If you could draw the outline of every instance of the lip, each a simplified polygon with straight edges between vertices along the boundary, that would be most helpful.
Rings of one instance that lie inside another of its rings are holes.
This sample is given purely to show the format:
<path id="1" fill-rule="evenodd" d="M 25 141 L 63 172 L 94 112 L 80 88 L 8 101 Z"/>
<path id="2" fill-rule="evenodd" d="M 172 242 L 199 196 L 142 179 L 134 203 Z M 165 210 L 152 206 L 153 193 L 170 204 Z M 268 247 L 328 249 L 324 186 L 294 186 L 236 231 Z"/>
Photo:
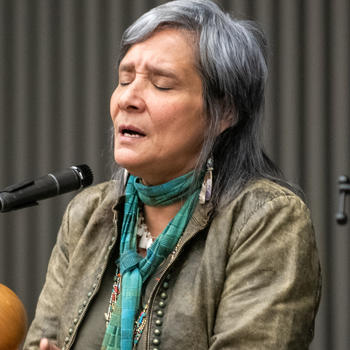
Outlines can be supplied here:
<path id="1" fill-rule="evenodd" d="M 130 124 L 121 124 L 118 128 L 119 140 L 120 142 L 129 144 L 131 142 L 133 143 L 144 138 L 146 135 L 144 131 L 140 128 Z M 128 130 L 135 133 L 136 134 L 125 133 L 122 131 L 127 130 Z"/>

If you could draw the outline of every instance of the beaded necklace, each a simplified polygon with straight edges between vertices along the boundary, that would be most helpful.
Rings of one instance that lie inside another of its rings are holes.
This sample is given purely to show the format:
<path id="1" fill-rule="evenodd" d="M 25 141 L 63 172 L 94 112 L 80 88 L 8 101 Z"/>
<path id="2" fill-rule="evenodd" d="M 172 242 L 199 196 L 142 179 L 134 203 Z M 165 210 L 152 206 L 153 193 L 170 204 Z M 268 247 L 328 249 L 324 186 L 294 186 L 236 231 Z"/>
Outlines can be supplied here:
<path id="1" fill-rule="evenodd" d="M 146 225 L 143 213 L 143 208 L 140 208 L 137 222 L 137 226 L 138 247 L 141 249 L 147 249 L 153 244 L 154 240 Z M 119 271 L 119 266 L 118 266 L 114 277 L 114 281 L 108 309 L 107 313 L 105 313 L 106 327 L 107 327 L 110 321 L 111 317 L 116 305 L 116 303 L 121 291 L 121 283 L 122 277 Z M 134 327 L 134 346 L 138 343 L 141 337 L 147 321 L 147 315 L 149 304 L 149 300 L 143 308 L 135 322 Z M 171 254 L 171 260 L 173 260 L 178 250 L 182 237 L 182 235 Z"/>
<path id="2" fill-rule="evenodd" d="M 146 224 L 143 211 L 143 207 L 140 207 L 139 209 L 137 227 L 137 231 L 138 245 L 139 249 L 144 249 L 146 250 L 150 248 L 150 247 L 153 243 L 155 239 L 152 236 Z"/>
<path id="3" fill-rule="evenodd" d="M 116 271 L 116 273 L 114 277 L 114 281 L 112 289 L 111 297 L 110 298 L 108 310 L 105 314 L 106 323 L 106 327 L 107 327 L 110 321 L 113 310 L 114 311 L 116 304 L 116 302 L 120 293 L 121 287 L 121 275 L 119 272 L 119 266 Z"/>
<path id="4" fill-rule="evenodd" d="M 117 268 L 116 275 L 114 276 L 114 280 L 113 287 L 109 303 L 108 311 L 105 314 L 106 324 L 106 328 L 110 321 L 112 313 L 116 305 L 117 300 L 119 296 L 121 288 L 121 276 L 119 272 L 119 268 Z M 144 307 L 135 323 L 134 332 L 134 345 L 136 345 L 141 337 L 144 328 L 146 324 L 147 316 L 148 302 Z"/>
<path id="5" fill-rule="evenodd" d="M 138 247 L 141 249 L 147 249 L 153 244 L 154 240 L 146 225 L 144 217 L 142 208 L 140 208 L 138 218 L 137 225 L 137 229 Z M 119 266 L 118 266 L 115 273 L 111 296 L 109 302 L 108 310 L 105 314 L 106 326 L 107 327 L 110 321 L 111 317 L 116 305 L 116 303 L 121 291 L 121 283 L 122 277 L 119 271 Z M 146 324 L 147 316 L 148 302 L 144 307 L 135 323 L 134 332 L 134 344 L 137 344 L 142 334 L 144 328 Z"/>
<path id="6" fill-rule="evenodd" d="M 140 339 L 146 324 L 147 320 L 147 313 L 150 301 L 148 299 L 148 301 L 141 312 L 138 318 L 135 322 L 134 333 L 134 345 L 136 345 Z M 166 297 L 166 290 L 168 289 L 169 275 L 168 275 L 166 279 L 166 282 L 164 282 L 162 287 L 163 291 L 163 293 L 161 293 L 161 298 L 163 299 L 163 303 L 164 305 L 164 300 Z M 171 260 L 173 260 L 179 249 L 180 243 L 182 239 L 182 235 L 177 244 L 171 254 Z M 158 320 L 156 321 L 156 325 L 157 323 L 162 321 Z"/>
<path id="7" fill-rule="evenodd" d="M 134 333 L 134 345 L 136 345 L 140 339 L 147 321 L 147 317 L 148 303 L 147 303 L 141 312 L 138 318 L 135 322 Z"/>

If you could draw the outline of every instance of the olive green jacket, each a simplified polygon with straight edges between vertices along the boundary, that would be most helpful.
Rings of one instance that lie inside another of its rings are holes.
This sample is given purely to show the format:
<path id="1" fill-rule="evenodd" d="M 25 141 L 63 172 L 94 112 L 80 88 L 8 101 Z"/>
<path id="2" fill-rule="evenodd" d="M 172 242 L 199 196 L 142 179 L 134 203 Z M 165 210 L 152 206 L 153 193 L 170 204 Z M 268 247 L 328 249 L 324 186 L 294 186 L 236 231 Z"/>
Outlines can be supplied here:
<path id="1" fill-rule="evenodd" d="M 137 349 L 250 349 L 307 349 L 313 337 L 314 323 L 320 296 L 320 270 L 314 235 L 309 211 L 301 199 L 286 189 L 266 180 L 260 180 L 250 185 L 229 205 L 212 219 L 207 205 L 198 205 L 177 247 L 147 283 L 144 300 L 149 300 L 149 306 L 147 323 Z M 39 299 L 35 318 L 29 330 L 24 349 L 38 349 L 38 343 L 41 337 L 46 336 L 64 350 L 70 349 L 89 305 L 96 294 L 111 251 L 117 242 L 121 224 L 123 196 L 113 211 L 117 199 L 116 182 L 109 182 L 84 190 L 70 203 L 65 214 L 50 261 L 45 284 Z"/>

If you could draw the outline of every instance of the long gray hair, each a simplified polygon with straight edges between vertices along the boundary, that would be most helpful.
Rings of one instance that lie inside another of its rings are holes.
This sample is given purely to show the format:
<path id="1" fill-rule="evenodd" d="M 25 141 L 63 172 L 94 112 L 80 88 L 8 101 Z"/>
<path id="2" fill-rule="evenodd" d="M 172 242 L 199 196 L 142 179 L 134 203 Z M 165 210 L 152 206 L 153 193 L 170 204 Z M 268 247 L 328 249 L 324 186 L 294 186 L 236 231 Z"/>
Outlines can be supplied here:
<path id="1" fill-rule="evenodd" d="M 119 63 L 133 44 L 141 42 L 150 37 L 156 30 L 160 30 L 164 27 L 172 27 L 192 33 L 195 41 L 196 67 L 202 79 L 204 107 L 208 125 L 205 140 L 198 161 L 196 173 L 200 174 L 205 167 L 208 158 L 213 155 L 214 163 L 214 181 L 211 201 L 214 208 L 221 208 L 234 198 L 248 181 L 259 178 L 266 178 L 283 183 L 280 172 L 270 159 L 264 153 L 260 137 L 264 102 L 264 90 L 268 72 L 266 60 L 266 41 L 263 34 L 252 22 L 234 19 L 228 13 L 224 13 L 214 2 L 207 0 L 176 0 L 156 7 L 143 15 L 126 30 L 122 38 Z M 225 119 L 231 126 L 220 134 L 220 126 Z"/>

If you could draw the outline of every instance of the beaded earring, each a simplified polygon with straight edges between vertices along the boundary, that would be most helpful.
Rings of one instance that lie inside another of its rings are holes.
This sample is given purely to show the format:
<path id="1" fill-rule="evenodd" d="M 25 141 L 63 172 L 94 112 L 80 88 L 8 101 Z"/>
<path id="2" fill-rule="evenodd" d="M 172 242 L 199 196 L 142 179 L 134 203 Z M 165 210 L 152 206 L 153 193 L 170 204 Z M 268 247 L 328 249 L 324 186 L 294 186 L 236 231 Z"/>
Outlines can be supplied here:
<path id="1" fill-rule="evenodd" d="M 204 204 L 210 200 L 212 192 L 212 188 L 213 174 L 212 176 L 213 168 L 213 160 L 212 156 L 210 156 L 207 161 L 206 168 L 206 173 L 204 178 L 199 196 L 199 200 L 200 204 Z"/>

